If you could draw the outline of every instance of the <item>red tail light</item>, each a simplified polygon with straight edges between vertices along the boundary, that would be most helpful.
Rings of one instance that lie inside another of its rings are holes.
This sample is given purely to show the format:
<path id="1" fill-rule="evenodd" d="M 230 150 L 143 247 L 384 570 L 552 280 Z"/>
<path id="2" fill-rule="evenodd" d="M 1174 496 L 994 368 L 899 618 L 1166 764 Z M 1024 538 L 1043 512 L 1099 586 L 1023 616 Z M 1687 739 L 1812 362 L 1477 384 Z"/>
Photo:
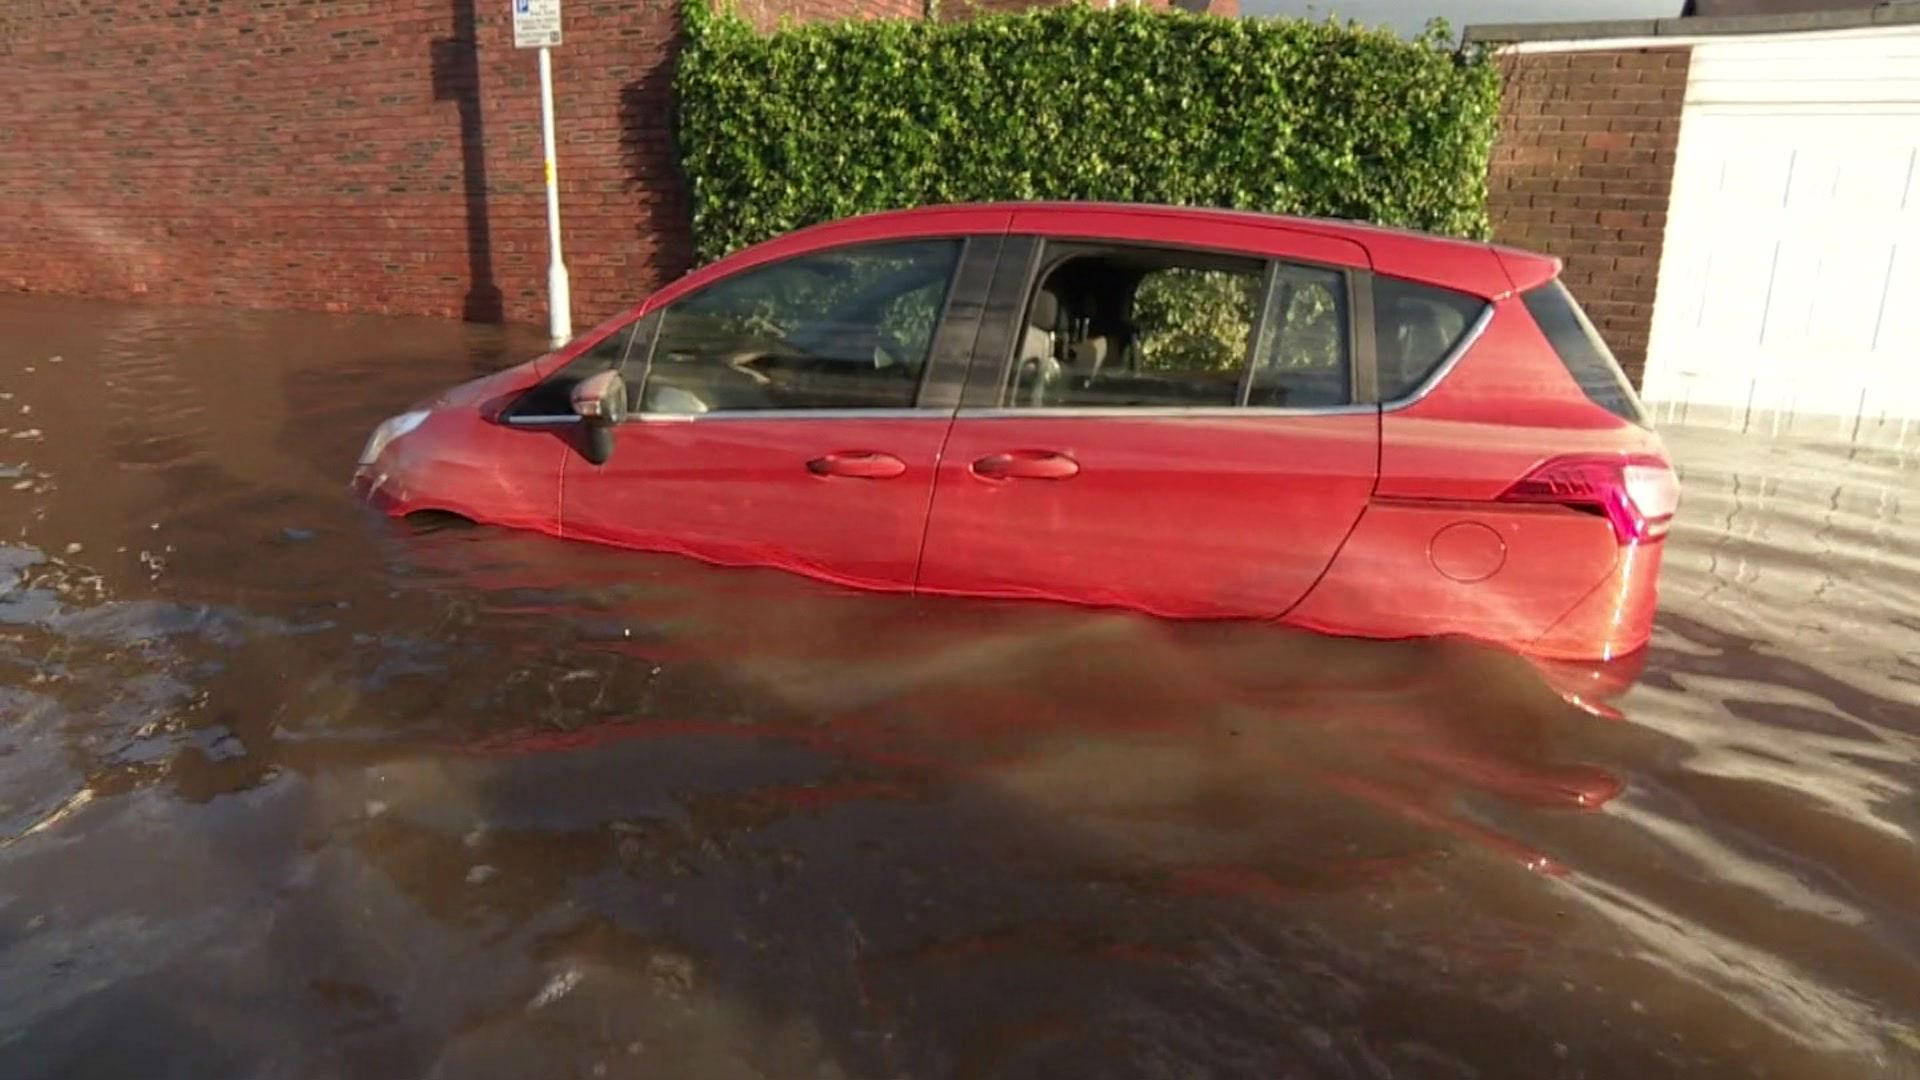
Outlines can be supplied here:
<path id="1" fill-rule="evenodd" d="M 1667 533 L 1678 504 L 1679 484 L 1669 464 L 1653 455 L 1627 456 L 1575 456 L 1548 460 L 1501 495 L 1500 501 L 1554 504 L 1598 512 L 1607 518 L 1621 544 L 1658 539 Z"/>

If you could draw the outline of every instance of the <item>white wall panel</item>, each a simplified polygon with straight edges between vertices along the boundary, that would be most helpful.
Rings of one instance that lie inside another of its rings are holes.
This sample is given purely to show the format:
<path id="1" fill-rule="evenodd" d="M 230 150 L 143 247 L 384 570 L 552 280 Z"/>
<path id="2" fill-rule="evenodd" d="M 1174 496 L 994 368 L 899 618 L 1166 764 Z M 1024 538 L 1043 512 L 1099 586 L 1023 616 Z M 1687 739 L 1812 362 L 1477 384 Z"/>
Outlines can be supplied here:
<path id="1" fill-rule="evenodd" d="M 1661 420 L 1920 446 L 1920 28 L 1901 27 L 1873 36 L 1780 42 L 1758 37 L 1700 44 L 1694 48 L 1645 378 L 1644 394 Z"/>

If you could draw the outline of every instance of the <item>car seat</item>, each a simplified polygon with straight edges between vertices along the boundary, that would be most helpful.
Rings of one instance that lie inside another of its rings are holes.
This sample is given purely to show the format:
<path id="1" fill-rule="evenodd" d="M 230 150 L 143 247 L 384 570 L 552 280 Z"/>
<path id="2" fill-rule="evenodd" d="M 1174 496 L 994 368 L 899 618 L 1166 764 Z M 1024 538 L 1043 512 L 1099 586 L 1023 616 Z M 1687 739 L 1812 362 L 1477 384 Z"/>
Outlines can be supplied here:
<path id="1" fill-rule="evenodd" d="M 1037 407 L 1047 404 L 1049 395 L 1062 378 L 1063 368 L 1057 353 L 1062 308 L 1058 295 L 1044 285 L 1036 294 L 1030 306 L 1011 378 L 1007 404 Z"/>

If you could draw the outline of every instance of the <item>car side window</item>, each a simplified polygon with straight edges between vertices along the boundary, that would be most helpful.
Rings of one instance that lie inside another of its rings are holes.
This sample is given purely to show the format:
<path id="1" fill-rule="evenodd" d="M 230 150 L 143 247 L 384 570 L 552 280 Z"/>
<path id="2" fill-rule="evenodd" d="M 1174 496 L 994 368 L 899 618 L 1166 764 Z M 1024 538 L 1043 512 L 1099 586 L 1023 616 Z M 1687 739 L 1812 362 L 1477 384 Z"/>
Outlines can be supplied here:
<path id="1" fill-rule="evenodd" d="M 1262 329 L 1262 341 L 1255 353 L 1247 404 L 1258 407 L 1306 408 L 1345 405 L 1352 401 L 1348 335 L 1348 311 L 1345 276 L 1336 270 L 1277 263 Z"/>
<path id="2" fill-rule="evenodd" d="M 1174 250 L 1061 246 L 1030 297 L 1001 404 L 1008 407 L 1158 407 L 1234 406 L 1262 301 L 1266 265 L 1259 260 Z"/>
<path id="3" fill-rule="evenodd" d="M 1000 404 L 1014 408 L 1230 408 L 1242 405 L 1299 407 L 1345 404 L 1349 399 L 1345 277 L 1337 271 L 1267 262 L 1259 258 L 1170 249 L 1057 244 L 1048 250 L 1057 257 L 1044 270 L 1031 295 Z"/>
<path id="4" fill-rule="evenodd" d="M 506 413 L 509 421 L 574 420 L 570 398 L 573 387 L 582 380 L 605 371 L 619 369 L 629 361 L 636 340 L 644 344 L 657 320 L 649 316 L 621 326 L 527 391 Z"/>
<path id="5" fill-rule="evenodd" d="M 912 408 L 963 245 L 958 238 L 857 245 L 812 253 L 743 271 L 679 300 L 666 309 L 646 366 L 638 412 L 655 414 L 697 415 L 721 411 Z"/>
<path id="6" fill-rule="evenodd" d="M 1411 394 L 1430 376 L 1463 339 L 1487 305 L 1482 299 L 1451 290 L 1376 274 L 1372 285 L 1378 386 L 1381 399 L 1390 402 Z"/>

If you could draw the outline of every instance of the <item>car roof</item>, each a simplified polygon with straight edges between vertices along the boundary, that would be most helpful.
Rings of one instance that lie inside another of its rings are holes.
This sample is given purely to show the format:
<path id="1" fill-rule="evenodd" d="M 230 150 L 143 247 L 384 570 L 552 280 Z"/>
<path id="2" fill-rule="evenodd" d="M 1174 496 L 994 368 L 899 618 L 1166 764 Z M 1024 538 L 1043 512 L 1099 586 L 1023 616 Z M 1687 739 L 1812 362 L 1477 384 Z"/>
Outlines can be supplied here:
<path id="1" fill-rule="evenodd" d="M 794 235 L 827 233 L 858 222 L 862 232 L 897 224 L 904 235 L 913 232 L 916 224 L 956 215 L 1034 213 L 1069 216 L 1122 214 L 1188 222 L 1195 225 L 1219 224 L 1250 225 L 1346 241 L 1364 247 L 1376 272 L 1470 292 L 1492 299 L 1541 284 L 1558 275 L 1561 260 L 1541 254 L 1469 240 L 1350 220 L 1291 216 L 1232 209 L 1088 201 L 1039 201 L 936 205 L 878 212 L 802 230 Z"/>

